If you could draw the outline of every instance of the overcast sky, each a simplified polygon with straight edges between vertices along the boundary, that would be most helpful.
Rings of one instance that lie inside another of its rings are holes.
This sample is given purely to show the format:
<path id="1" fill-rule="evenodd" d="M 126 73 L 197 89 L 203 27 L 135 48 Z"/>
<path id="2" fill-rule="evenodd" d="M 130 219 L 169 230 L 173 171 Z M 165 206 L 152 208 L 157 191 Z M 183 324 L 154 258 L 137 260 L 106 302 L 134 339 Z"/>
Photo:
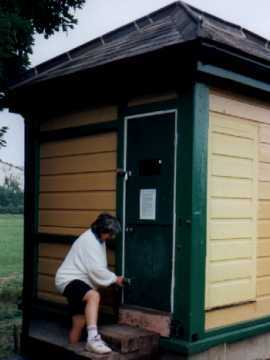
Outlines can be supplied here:
<path id="1" fill-rule="evenodd" d="M 64 33 L 58 33 L 46 41 L 42 36 L 36 36 L 36 43 L 33 50 L 33 55 L 31 59 L 32 67 L 72 48 L 88 41 L 109 31 L 143 16 L 161 7 L 174 2 L 170 0 L 86 0 L 84 7 L 76 13 L 79 22 L 75 29 L 70 30 L 68 34 Z M 186 0 L 186 2 L 205 11 L 209 12 L 217 16 L 238 24 L 263 36 L 270 39 L 270 0 L 228 0 L 224 1 L 212 0 Z M 8 144 L 6 148 L 0 149 L 0 159 L 17 165 L 22 166 L 24 161 L 23 136 L 23 119 L 18 115 L 11 114 L 5 111 L 0 114 L 0 127 L 5 125 L 9 127 L 6 139 Z"/>

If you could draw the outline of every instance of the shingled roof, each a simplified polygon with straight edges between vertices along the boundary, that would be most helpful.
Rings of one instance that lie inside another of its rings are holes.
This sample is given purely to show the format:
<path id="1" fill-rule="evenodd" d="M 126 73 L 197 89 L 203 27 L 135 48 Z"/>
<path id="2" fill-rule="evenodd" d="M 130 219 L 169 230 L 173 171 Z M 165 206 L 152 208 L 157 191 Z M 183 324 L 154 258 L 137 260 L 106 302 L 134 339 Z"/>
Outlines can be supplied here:
<path id="1" fill-rule="evenodd" d="M 139 19 L 129 24 L 104 35 L 76 48 L 39 65 L 25 72 L 21 78 L 11 85 L 11 89 L 27 84 L 33 84 L 36 82 L 44 81 L 93 68 L 105 64 L 155 51 L 159 49 L 185 43 L 194 40 L 208 40 L 244 53 L 244 55 L 254 57 L 265 62 L 270 62 L 270 44 L 267 40 L 237 25 L 233 24 L 197 9 L 181 1 L 178 1 L 174 3 Z"/>

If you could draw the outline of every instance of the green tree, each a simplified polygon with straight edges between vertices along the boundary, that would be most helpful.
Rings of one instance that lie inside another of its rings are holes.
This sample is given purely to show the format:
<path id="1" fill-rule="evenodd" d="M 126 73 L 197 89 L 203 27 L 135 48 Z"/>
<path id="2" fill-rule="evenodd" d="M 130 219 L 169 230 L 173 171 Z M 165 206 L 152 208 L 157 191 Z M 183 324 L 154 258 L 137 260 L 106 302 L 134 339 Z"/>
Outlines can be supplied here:
<path id="1" fill-rule="evenodd" d="M 18 181 L 16 177 L 12 175 L 7 176 L 9 177 L 5 177 L 4 185 L 0 186 L 0 214 L 2 213 L 17 214 L 23 213 L 24 207 L 24 196 L 23 192 L 20 188 L 19 182 Z"/>
<path id="2" fill-rule="evenodd" d="M 73 28 L 77 21 L 74 14 L 75 10 L 82 7 L 86 0 L 0 0 L 0 91 L 6 91 L 8 80 L 18 76 L 29 67 L 29 56 L 32 52 L 32 48 L 34 44 L 34 33 L 42 34 L 47 38 L 52 35 L 57 31 L 61 30 L 66 31 Z"/>
<path id="3" fill-rule="evenodd" d="M 0 128 L 0 148 L 3 147 L 7 146 L 6 145 L 6 140 L 4 140 L 4 136 L 8 129 L 8 127 L 4 126 Z"/>

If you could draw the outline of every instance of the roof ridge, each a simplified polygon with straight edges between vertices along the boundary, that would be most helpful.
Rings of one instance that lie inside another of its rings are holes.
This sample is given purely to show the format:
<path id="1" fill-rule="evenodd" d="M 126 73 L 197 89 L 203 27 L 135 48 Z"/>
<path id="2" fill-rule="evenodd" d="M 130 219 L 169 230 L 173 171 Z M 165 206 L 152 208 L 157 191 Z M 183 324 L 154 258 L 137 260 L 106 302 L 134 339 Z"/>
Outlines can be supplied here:
<path id="1" fill-rule="evenodd" d="M 200 15 L 196 14 L 192 7 L 188 4 L 182 1 L 183 0 L 178 0 L 177 3 L 189 14 L 192 19 L 200 25 L 203 20 L 203 19 Z"/>

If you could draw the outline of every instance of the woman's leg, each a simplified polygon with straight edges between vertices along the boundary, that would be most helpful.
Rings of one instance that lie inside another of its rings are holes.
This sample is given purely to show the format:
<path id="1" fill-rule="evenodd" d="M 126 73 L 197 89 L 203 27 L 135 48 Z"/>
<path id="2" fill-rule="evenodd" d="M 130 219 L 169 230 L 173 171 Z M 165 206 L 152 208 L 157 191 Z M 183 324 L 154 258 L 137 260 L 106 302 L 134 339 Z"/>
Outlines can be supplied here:
<path id="1" fill-rule="evenodd" d="M 75 344 L 79 342 L 82 332 L 83 329 L 86 324 L 85 316 L 80 314 L 78 314 L 72 316 L 72 327 L 69 333 L 69 343 L 71 344 Z"/>
<path id="2" fill-rule="evenodd" d="M 85 309 L 85 318 L 87 326 L 97 326 L 98 315 L 100 299 L 100 295 L 98 291 L 92 289 L 87 292 L 84 297 L 83 300 L 86 304 Z"/>

